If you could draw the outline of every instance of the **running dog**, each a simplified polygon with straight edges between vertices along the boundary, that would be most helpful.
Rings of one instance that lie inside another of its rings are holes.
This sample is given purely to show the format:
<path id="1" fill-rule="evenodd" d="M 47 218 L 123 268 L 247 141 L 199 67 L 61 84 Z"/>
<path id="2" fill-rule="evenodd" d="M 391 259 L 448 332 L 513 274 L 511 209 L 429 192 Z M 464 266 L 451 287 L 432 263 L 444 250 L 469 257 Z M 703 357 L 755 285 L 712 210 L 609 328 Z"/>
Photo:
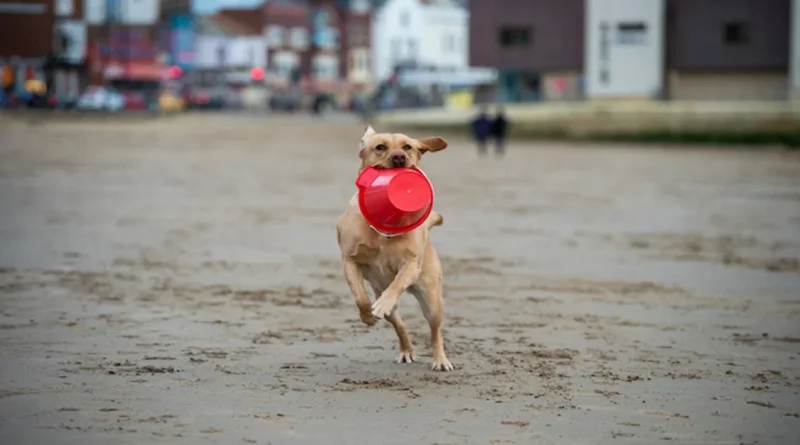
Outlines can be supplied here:
<path id="1" fill-rule="evenodd" d="M 352 292 L 362 322 L 369 326 L 375 325 L 379 319 L 385 319 L 393 325 L 399 341 L 398 363 L 410 363 L 415 360 L 414 349 L 397 307 L 398 298 L 406 291 L 415 297 L 430 327 L 430 339 L 433 357 L 432 370 L 449 371 L 454 369 L 445 354 L 441 329 L 443 321 L 442 270 L 440 259 L 429 239 L 429 229 L 444 223 L 442 216 L 433 210 L 424 223 L 410 232 L 391 237 L 380 234 L 369 225 L 359 210 L 357 193 L 350 201 L 344 213 L 337 222 L 337 238 L 341 253 L 344 276 Z M 400 134 L 376 133 L 370 125 L 361 138 L 359 155 L 361 162 L 359 173 L 367 167 L 382 168 L 418 168 L 423 154 L 440 151 L 447 147 L 447 141 L 438 137 L 416 139 Z M 374 291 L 375 301 L 371 302 L 364 285 L 365 279 Z"/>

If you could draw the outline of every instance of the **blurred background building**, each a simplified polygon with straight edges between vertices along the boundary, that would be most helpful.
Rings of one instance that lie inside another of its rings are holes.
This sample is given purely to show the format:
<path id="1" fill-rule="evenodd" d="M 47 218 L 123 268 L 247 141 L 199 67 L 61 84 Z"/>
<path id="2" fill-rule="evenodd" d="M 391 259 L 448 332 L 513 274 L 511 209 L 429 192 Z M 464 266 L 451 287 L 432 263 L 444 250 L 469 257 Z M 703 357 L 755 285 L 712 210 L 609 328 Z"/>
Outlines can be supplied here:
<path id="1" fill-rule="evenodd" d="M 797 70 L 797 64 L 791 65 L 790 44 L 791 29 L 800 26 L 800 22 L 792 22 L 792 8 L 796 11 L 800 3 L 789 0 L 763 0 L 759 1 L 733 0 L 725 2 L 724 6 L 708 1 L 669 0 L 666 5 L 665 25 L 666 41 L 663 47 L 666 63 L 665 86 L 668 98 L 683 100 L 785 100 L 789 93 L 790 69 Z"/>
<path id="2" fill-rule="evenodd" d="M 473 66 L 493 67 L 498 70 L 496 93 L 499 101 L 506 102 L 518 102 L 539 100 L 576 99 L 582 94 L 581 80 L 584 66 L 584 31 L 586 20 L 586 0 L 562 0 L 555 2 L 544 0 L 512 1 L 470 0 L 469 46 L 469 63 Z"/>
<path id="3" fill-rule="evenodd" d="M 139 90 L 152 95 L 158 89 L 162 74 L 162 64 L 159 58 L 159 42 L 158 29 L 160 5 L 158 0 L 85 0 L 84 5 L 89 38 L 88 48 L 90 71 L 90 84 L 95 85 L 109 85 L 126 90 Z"/>
<path id="4" fill-rule="evenodd" d="M 467 68 L 469 64 L 468 51 L 468 12 L 458 3 L 448 0 L 386 0 L 375 13 L 374 19 L 372 56 L 375 76 L 379 79 L 386 79 L 400 67 L 412 69 L 419 68 L 428 68 L 452 71 Z"/>
<path id="5" fill-rule="evenodd" d="M 791 35 L 800 27 L 797 17 L 800 4 L 795 0 L 562 0 L 558 2 L 543 0 L 470 0 L 470 63 L 475 66 L 489 66 L 499 69 L 497 95 L 501 101 L 514 102 L 537 100 L 572 100 L 580 98 L 633 98 L 689 100 L 786 100 L 790 95 L 790 78 L 797 76 L 797 43 L 790 54 Z"/>
<path id="6" fill-rule="evenodd" d="M 80 95 L 90 86 L 110 88 L 151 104 L 164 90 L 180 96 L 187 105 L 197 107 L 298 109 L 325 106 L 357 109 L 444 106 L 462 108 L 481 102 L 505 103 L 607 99 L 723 101 L 740 100 L 784 101 L 800 95 L 800 0 L 250 0 L 233 9 L 226 0 L 203 0 L 204 15 L 191 0 L 0 0 L 0 69 L 6 94 L 25 94 L 25 82 L 35 78 L 44 82 L 55 103 Z"/>
<path id="7" fill-rule="evenodd" d="M 267 39 L 262 30 L 260 9 L 249 10 L 221 11 L 212 16 L 198 16 L 195 23 L 196 41 L 196 57 L 193 69 L 187 76 L 191 78 L 192 93 L 196 103 L 215 108 L 240 108 L 254 101 L 264 102 L 264 89 L 252 88 L 253 79 L 263 79 L 267 53 Z"/>
<path id="8" fill-rule="evenodd" d="M 83 4 L 65 0 L 33 0 L 12 2 L 0 1 L 0 67 L 3 90 L 8 92 L 24 90 L 26 81 L 36 79 L 44 81 L 61 94 L 76 94 L 88 84 L 87 47 L 87 27 Z"/>

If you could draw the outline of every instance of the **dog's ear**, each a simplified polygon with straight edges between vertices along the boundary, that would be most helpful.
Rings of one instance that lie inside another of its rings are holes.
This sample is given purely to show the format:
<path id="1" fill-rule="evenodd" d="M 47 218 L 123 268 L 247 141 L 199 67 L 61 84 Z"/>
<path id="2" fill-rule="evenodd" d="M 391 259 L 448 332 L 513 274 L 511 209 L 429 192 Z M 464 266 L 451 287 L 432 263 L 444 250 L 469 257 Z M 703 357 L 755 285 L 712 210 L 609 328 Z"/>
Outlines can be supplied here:
<path id="1" fill-rule="evenodd" d="M 368 125 L 360 141 L 359 146 L 359 157 L 363 159 L 364 155 L 365 143 L 366 138 L 367 138 L 376 134 L 375 130 L 373 129 L 371 125 Z"/>
<path id="2" fill-rule="evenodd" d="M 372 135 L 376 134 L 375 130 L 373 129 L 371 125 L 368 125 L 362 137 L 362 139 L 372 136 Z"/>
<path id="3" fill-rule="evenodd" d="M 425 138 L 419 139 L 421 146 L 420 150 L 423 154 L 429 152 L 435 152 L 440 151 L 444 149 L 448 146 L 447 142 L 443 139 L 439 137 L 429 137 Z"/>

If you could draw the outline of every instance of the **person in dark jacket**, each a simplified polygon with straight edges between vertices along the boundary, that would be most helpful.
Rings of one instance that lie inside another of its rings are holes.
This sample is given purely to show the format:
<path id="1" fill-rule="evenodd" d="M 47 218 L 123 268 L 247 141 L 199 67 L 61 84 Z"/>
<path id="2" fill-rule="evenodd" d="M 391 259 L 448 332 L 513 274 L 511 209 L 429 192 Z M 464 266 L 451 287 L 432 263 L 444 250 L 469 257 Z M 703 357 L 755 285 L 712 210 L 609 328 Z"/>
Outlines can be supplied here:
<path id="1" fill-rule="evenodd" d="M 472 122 L 472 132 L 476 142 L 478 150 L 478 154 L 482 156 L 486 154 L 487 150 L 487 139 L 491 136 L 492 128 L 492 123 L 488 116 L 487 112 L 485 108 L 482 107 L 478 115 Z"/>
<path id="2" fill-rule="evenodd" d="M 504 110 L 502 108 L 498 108 L 496 115 L 492 122 L 491 129 L 492 136 L 495 140 L 495 144 L 496 155 L 501 156 L 505 154 L 505 143 L 507 132 L 508 122 L 504 114 Z"/>

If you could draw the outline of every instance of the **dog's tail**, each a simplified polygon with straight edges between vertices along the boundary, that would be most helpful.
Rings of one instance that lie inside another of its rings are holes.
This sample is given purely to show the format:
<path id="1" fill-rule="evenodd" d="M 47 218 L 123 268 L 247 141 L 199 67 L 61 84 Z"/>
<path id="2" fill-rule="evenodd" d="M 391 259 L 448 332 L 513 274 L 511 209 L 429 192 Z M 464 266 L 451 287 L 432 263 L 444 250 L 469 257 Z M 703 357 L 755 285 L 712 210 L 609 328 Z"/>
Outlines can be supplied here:
<path id="1" fill-rule="evenodd" d="M 429 230 L 433 227 L 443 225 L 444 219 L 442 215 L 435 211 L 432 211 L 425 223 L 427 229 Z"/>

